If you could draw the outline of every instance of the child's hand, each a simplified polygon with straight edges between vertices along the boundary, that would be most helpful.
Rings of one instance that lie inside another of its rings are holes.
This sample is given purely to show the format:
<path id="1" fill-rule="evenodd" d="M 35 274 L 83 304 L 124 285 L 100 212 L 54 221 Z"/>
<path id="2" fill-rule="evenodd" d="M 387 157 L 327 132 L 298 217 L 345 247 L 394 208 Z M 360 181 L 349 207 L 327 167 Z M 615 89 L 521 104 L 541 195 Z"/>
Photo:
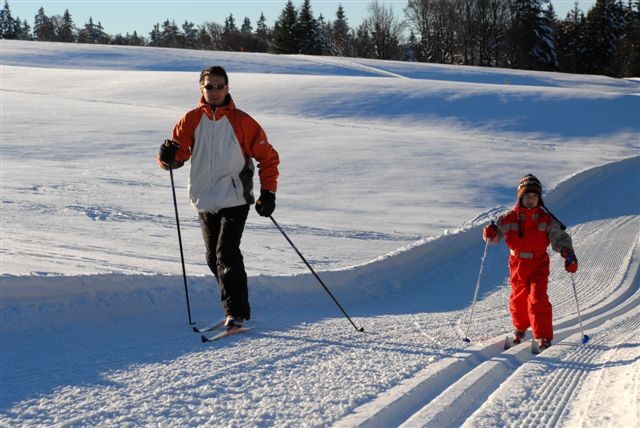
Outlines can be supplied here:
<path id="1" fill-rule="evenodd" d="M 568 248 L 564 248 L 561 252 L 561 256 L 565 259 L 565 270 L 570 273 L 575 273 L 578 268 L 578 262 L 574 252 Z"/>
<path id="2" fill-rule="evenodd" d="M 497 236 L 498 229 L 494 222 L 490 222 L 492 223 L 488 225 L 483 229 L 483 239 L 486 241 L 494 241 Z"/>

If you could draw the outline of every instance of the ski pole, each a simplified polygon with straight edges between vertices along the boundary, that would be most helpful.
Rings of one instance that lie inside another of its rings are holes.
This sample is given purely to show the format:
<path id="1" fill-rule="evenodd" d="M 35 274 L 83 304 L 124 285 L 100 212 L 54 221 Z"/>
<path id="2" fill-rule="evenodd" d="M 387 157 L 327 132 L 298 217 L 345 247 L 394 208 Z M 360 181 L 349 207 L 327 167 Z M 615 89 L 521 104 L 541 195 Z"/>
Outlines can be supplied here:
<path id="1" fill-rule="evenodd" d="M 470 343 L 470 340 L 468 336 L 473 316 L 478 293 L 482 274 L 485 260 L 487 254 L 487 250 L 489 242 L 488 239 L 485 244 L 483 255 L 482 257 L 480 269 L 474 294 L 473 301 L 470 313 L 466 331 L 465 336 L 462 340 L 465 342 Z M 494 224 L 493 220 L 490 224 Z"/>
<path id="2" fill-rule="evenodd" d="M 181 258 L 183 277 L 187 308 L 188 313 L 189 325 L 193 325 L 196 323 L 192 322 L 188 289 L 183 250 L 181 235 L 177 203 L 174 180 L 172 168 L 173 167 L 169 166 L 173 198 L 176 218 L 177 229 L 179 244 Z"/>
<path id="3" fill-rule="evenodd" d="M 588 335 L 584 334 L 584 332 L 581 317 L 580 309 L 578 301 L 577 292 L 574 277 L 572 272 L 571 276 L 571 281 L 576 302 L 579 323 L 582 336 L 581 340 L 582 344 L 586 344 L 589 340 L 590 339 Z"/>
<path id="4" fill-rule="evenodd" d="M 318 281 L 333 300 L 340 309 L 345 316 L 357 331 L 364 332 L 364 327 L 358 328 L 334 296 L 320 278 L 298 249 L 280 226 L 272 216 L 268 216 L 271 220 L 291 246 L 296 252 L 306 265 Z"/>

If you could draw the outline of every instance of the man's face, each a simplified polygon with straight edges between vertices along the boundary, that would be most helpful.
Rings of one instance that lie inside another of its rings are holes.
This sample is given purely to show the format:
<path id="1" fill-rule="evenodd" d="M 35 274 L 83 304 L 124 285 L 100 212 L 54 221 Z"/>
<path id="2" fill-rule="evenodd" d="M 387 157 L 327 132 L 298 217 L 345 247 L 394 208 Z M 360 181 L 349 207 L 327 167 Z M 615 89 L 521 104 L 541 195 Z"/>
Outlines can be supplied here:
<path id="1" fill-rule="evenodd" d="M 229 90 L 228 85 L 225 85 L 224 79 L 222 76 L 208 75 L 205 79 L 201 86 L 201 91 L 207 103 L 217 106 L 222 105 L 224 102 Z"/>
<path id="2" fill-rule="evenodd" d="M 537 206 L 538 206 L 539 201 L 539 197 L 537 193 L 531 192 L 527 192 L 529 193 L 525 193 L 522 197 L 522 205 L 526 208 L 533 208 Z"/>

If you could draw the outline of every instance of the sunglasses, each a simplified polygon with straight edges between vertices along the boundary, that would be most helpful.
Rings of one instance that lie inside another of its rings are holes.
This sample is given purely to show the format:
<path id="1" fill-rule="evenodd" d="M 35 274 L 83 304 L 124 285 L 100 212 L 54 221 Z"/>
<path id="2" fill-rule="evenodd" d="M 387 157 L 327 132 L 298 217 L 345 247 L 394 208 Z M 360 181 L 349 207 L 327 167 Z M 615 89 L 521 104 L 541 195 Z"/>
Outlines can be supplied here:
<path id="1" fill-rule="evenodd" d="M 212 90 L 220 90 L 224 89 L 227 85 L 223 83 L 219 83 L 215 85 L 209 84 L 204 85 L 203 88 L 209 91 Z"/>

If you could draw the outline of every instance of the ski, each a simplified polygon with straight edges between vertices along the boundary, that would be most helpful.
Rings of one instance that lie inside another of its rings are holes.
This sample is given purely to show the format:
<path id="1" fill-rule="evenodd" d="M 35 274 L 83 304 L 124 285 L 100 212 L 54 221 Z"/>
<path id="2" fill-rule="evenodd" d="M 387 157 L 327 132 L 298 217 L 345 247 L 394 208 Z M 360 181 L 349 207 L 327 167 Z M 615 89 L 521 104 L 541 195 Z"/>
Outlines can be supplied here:
<path id="1" fill-rule="evenodd" d="M 202 342 L 212 342 L 229 336 L 238 334 L 246 332 L 253 329 L 255 327 L 232 327 L 232 328 L 211 336 L 203 335 L 201 337 Z"/>
<path id="2" fill-rule="evenodd" d="M 507 350 L 514 346 L 513 340 L 511 336 L 507 335 L 505 339 L 503 347 L 505 351 L 506 350 Z"/>
<path id="3" fill-rule="evenodd" d="M 225 322 L 224 318 L 223 320 L 215 322 L 209 325 L 202 327 L 193 327 L 193 331 L 197 333 L 203 333 L 218 329 L 219 328 L 223 326 Z"/>
<path id="4" fill-rule="evenodd" d="M 505 339 L 503 347 L 504 347 L 504 350 L 507 350 L 512 347 L 520 344 L 522 340 L 520 339 L 516 341 L 514 337 L 509 335 L 507 335 Z"/>
<path id="5" fill-rule="evenodd" d="M 535 355 L 539 354 L 541 352 L 539 348 L 539 344 L 538 341 L 533 338 L 532 337 L 531 346 L 531 353 Z"/>

